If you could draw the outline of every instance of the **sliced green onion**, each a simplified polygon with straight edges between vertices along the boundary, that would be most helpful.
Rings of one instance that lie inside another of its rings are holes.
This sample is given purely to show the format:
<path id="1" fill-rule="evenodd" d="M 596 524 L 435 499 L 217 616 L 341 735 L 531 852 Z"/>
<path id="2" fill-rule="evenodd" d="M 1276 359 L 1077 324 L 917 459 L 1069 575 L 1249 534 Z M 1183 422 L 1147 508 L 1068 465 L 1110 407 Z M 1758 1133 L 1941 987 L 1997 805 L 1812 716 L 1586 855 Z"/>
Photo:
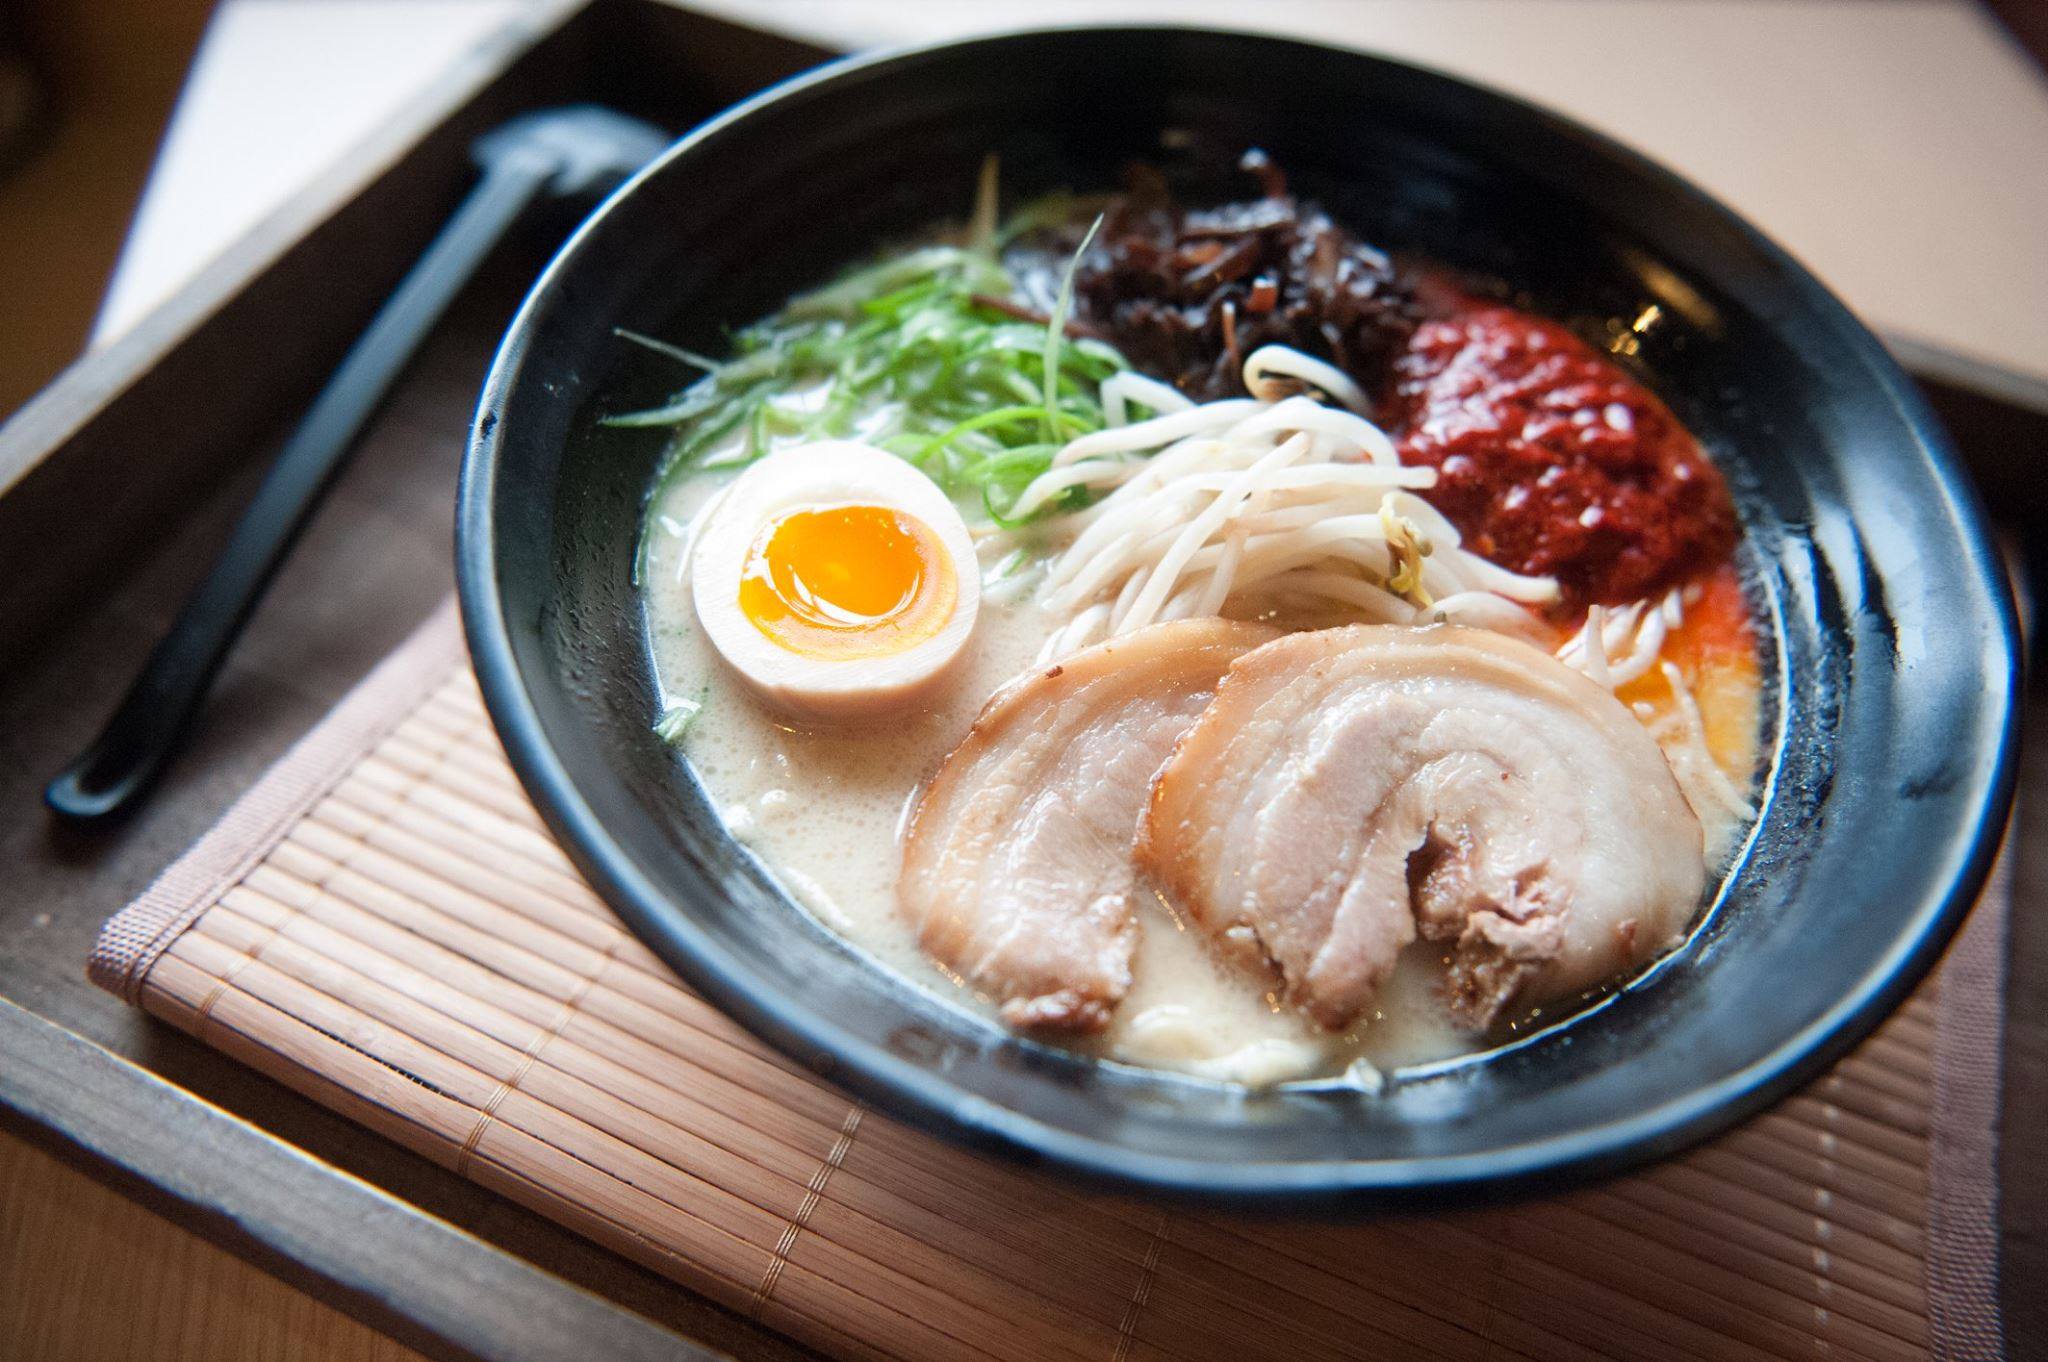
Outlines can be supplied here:
<path id="1" fill-rule="evenodd" d="M 715 373 L 721 368 L 719 363 L 690 350 L 625 328 L 614 328 L 614 335 L 650 350 L 666 355 L 708 373 Z"/>
<path id="2" fill-rule="evenodd" d="M 1104 219 L 1099 213 L 1087 230 L 1063 272 L 1055 303 L 1047 323 L 1043 354 L 1043 428 L 1046 441 L 1055 440 L 1061 354 L 1065 346 L 1065 326 L 1071 310 L 1074 280 L 1080 264 Z"/>
<path id="3" fill-rule="evenodd" d="M 660 484 L 689 471 L 743 465 L 789 439 L 867 438 L 919 467 L 956 498 L 979 498 L 997 523 L 1009 523 L 1000 513 L 1069 440 L 1103 428 L 1099 383 L 1128 364 L 1100 340 L 1065 338 L 1076 271 L 1101 222 L 1091 227 L 1064 273 L 1054 314 L 1043 328 L 978 299 L 1012 297 L 1016 287 L 994 253 L 1010 228 L 991 231 L 992 181 L 984 178 L 971 238 L 978 250 L 934 244 L 856 268 L 732 337 L 732 358 L 720 364 L 654 338 L 621 332 L 636 344 L 706 371 L 704 376 L 660 406 L 605 417 L 609 427 L 674 429 Z M 784 403 L 798 391 L 809 395 L 802 410 Z M 1054 503 L 1059 510 L 1086 501 L 1082 493 Z"/>
<path id="4" fill-rule="evenodd" d="M 653 726 L 653 731 L 663 742 L 672 746 L 680 743 L 704 707 L 698 701 L 682 700 L 668 707 Z"/>

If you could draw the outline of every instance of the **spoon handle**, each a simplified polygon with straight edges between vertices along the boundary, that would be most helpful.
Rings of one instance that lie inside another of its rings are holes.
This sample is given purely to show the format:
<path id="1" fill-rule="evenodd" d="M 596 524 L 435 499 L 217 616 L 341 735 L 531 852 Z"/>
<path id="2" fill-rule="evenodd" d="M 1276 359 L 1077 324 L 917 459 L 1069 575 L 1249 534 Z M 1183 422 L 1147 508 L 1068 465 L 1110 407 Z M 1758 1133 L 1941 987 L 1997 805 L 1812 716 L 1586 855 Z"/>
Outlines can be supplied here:
<path id="1" fill-rule="evenodd" d="M 299 424 L 246 509 L 219 557 L 145 664 L 95 741 L 45 787 L 46 804 L 68 819 L 99 820 L 125 809 L 154 782 L 174 752 L 229 649 L 366 423 L 416 350 L 475 270 L 558 168 L 554 159 L 523 149 L 488 162 L 481 179 L 348 353 Z"/>

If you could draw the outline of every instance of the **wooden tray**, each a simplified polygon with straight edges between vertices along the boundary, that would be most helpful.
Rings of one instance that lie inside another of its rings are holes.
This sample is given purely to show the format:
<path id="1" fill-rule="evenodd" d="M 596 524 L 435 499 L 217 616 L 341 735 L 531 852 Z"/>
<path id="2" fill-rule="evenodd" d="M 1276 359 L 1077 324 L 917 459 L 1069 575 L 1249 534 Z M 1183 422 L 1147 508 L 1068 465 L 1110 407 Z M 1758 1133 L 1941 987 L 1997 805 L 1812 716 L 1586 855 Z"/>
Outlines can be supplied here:
<path id="1" fill-rule="evenodd" d="M 158 1207 L 416 1345 L 450 1357 L 678 1356 L 677 1334 L 754 1357 L 803 1357 L 804 1350 L 393 1145 L 90 988 L 80 970 L 98 925 L 187 847 L 446 594 L 453 477 L 475 391 L 510 309 L 568 221 L 537 222 L 462 299 L 379 420 L 240 648 L 189 754 L 138 818 L 106 833 L 78 834 L 49 824 L 38 807 L 40 784 L 88 736 L 199 573 L 283 429 L 468 183 L 464 149 L 474 134 L 516 109 L 594 98 L 680 128 L 763 83 L 823 58 L 819 50 L 644 0 L 551 0 L 485 46 L 372 142 L 229 253 L 132 334 L 77 367 L 0 433 L 0 858 L 0 1116 Z M 2043 1280 L 2048 1204 L 2048 1028 L 2027 1009 L 2013 1019 L 2005 1116 L 2007 1281 Z M 1949 381 L 1934 391 L 2004 513 L 2038 504 L 2048 483 L 2030 473 L 2048 421 Z M 2016 840 L 2013 994 L 2026 999 L 2048 986 L 2048 926 L 2028 914 L 2042 871 L 2024 823 Z M 2007 1289 L 2015 1355 L 2048 1355 L 2039 1315 Z M 2039 820 L 2048 776 L 2032 758 L 2022 819 Z"/>
<path id="2" fill-rule="evenodd" d="M 1195 1210 L 1100 1193 L 948 1145 L 868 1108 L 761 1044 L 682 985 L 577 876 L 512 777 L 469 673 L 452 610 L 443 610 L 384 663 L 99 937 L 90 971 L 100 986 L 395 1141 L 741 1312 L 840 1357 L 935 1362 L 1104 1358 L 1180 1362 L 1407 1357 L 1581 1359 L 1618 1346 L 1628 1355 L 1973 1359 L 1997 1351 L 1991 1146 L 2006 888 L 1999 873 L 1934 979 L 1855 1052 L 1798 1095 L 1708 1144 L 1607 1184 L 1491 1207 L 1446 1207 L 1348 1224 Z"/>

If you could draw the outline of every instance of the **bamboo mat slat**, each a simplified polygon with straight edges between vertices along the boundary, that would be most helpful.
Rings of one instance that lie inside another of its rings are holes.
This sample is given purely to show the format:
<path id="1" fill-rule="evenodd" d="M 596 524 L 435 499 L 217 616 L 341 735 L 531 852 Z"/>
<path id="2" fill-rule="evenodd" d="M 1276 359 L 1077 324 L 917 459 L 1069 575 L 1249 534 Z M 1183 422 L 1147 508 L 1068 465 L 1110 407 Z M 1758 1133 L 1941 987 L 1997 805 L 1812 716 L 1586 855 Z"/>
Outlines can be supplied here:
<path id="1" fill-rule="evenodd" d="M 869 1110 L 770 1051 L 678 982 L 583 883 L 527 804 L 490 733 L 449 612 L 443 612 L 265 778 L 210 835 L 107 927 L 91 966 L 94 980 L 223 1051 L 420 1153 L 730 1307 L 834 1356 L 868 1359 L 1151 1359 L 1745 1357 L 1911 1359 L 1995 1354 L 1994 1209 L 1984 1102 L 1995 1089 L 2002 898 L 1993 890 L 1944 970 L 1873 1038 L 1809 1089 L 1719 1140 L 1629 1177 L 1536 1202 L 1342 1225 L 1200 1213 L 1090 1192 L 953 1148 Z"/>

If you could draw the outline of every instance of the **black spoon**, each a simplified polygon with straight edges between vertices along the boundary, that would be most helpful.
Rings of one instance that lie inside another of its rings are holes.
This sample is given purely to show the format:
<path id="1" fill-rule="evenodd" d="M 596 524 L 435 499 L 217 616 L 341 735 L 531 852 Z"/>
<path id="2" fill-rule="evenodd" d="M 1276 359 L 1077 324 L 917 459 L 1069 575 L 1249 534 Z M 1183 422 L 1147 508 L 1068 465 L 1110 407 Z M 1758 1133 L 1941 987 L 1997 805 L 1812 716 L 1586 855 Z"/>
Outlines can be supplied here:
<path id="1" fill-rule="evenodd" d="M 595 106 L 576 106 L 525 114 L 482 136 L 471 148 L 482 178 L 350 351 L 308 411 L 242 516 L 218 560 L 152 654 L 95 741 L 45 788 L 45 801 L 56 813 L 78 820 L 101 819 L 130 807 L 159 775 L 174 752 L 227 652 L 371 414 L 463 285 L 523 211 L 539 198 L 593 197 L 610 191 L 656 156 L 671 139 L 652 126 Z"/>

